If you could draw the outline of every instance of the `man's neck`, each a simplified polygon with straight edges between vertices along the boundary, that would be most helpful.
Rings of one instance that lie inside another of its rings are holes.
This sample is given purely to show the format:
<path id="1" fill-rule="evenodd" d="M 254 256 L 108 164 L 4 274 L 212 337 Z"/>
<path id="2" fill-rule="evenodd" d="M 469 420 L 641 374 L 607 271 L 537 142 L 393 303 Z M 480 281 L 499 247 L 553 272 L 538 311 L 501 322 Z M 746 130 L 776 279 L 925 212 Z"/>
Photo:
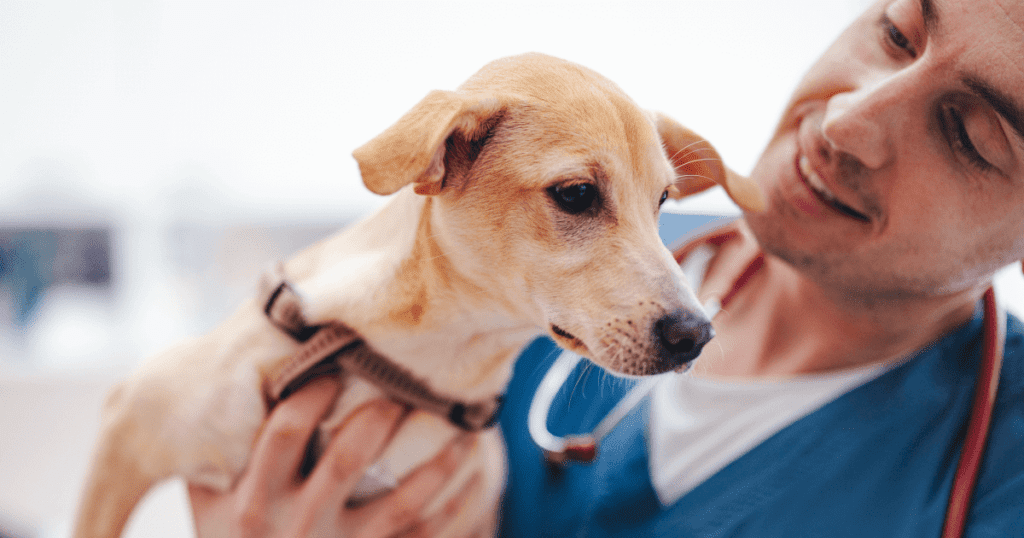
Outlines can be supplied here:
<path id="1" fill-rule="evenodd" d="M 880 301 L 862 301 L 827 290 L 776 258 L 766 257 L 766 264 L 736 295 L 732 302 L 715 319 L 718 345 L 710 345 L 694 370 L 697 375 L 740 377 L 787 377 L 801 374 L 820 373 L 894 362 L 903 359 L 968 320 L 984 289 L 972 289 L 949 296 Z"/>

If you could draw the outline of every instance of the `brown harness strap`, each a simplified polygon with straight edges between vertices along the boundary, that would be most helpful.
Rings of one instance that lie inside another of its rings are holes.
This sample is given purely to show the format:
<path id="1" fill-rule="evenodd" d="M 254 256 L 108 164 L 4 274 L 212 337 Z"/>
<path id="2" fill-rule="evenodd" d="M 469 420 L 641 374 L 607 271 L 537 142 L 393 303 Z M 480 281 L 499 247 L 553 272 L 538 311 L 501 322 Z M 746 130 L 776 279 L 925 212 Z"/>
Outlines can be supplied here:
<path id="1" fill-rule="evenodd" d="M 303 314 L 301 299 L 296 291 L 285 279 L 282 264 L 277 264 L 261 276 L 259 287 L 261 296 L 264 300 L 264 312 L 273 324 L 300 342 L 306 341 L 315 331 L 315 327 L 311 327 L 307 322 Z"/>
<path id="2" fill-rule="evenodd" d="M 434 392 L 424 380 L 418 378 L 409 370 L 392 362 L 372 349 L 352 330 L 343 324 L 333 321 L 317 326 L 308 325 L 302 312 L 301 299 L 293 287 L 284 279 L 280 266 L 264 275 L 260 289 L 265 298 L 264 311 L 272 323 L 302 344 L 297 352 L 265 375 L 264 394 L 271 408 L 311 380 L 324 375 L 350 374 L 366 380 L 397 401 L 445 418 L 455 425 L 466 430 L 475 431 L 495 425 L 501 405 L 501 396 L 479 402 L 466 403 Z"/>

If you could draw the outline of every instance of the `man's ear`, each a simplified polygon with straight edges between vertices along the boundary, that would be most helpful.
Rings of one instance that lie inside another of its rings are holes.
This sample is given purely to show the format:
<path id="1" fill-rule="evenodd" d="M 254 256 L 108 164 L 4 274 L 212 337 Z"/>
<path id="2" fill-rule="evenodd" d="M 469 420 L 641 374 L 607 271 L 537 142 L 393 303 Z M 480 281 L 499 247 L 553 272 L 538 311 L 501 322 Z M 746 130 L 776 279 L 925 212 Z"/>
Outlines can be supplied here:
<path id="1" fill-rule="evenodd" d="M 357 160 L 364 183 L 373 192 L 384 195 L 391 194 L 413 182 L 417 194 L 437 194 L 442 190 L 446 174 L 445 161 L 449 138 L 456 134 L 464 141 L 474 142 L 486 137 L 497 122 L 504 108 L 502 101 L 496 98 L 449 91 L 433 91 L 385 131 L 354 151 L 352 156 Z"/>
<path id="2" fill-rule="evenodd" d="M 676 188 L 669 194 L 674 198 L 681 198 L 700 192 L 717 185 L 722 185 L 730 197 L 742 208 L 749 211 L 760 211 L 766 206 L 762 190 L 752 181 L 728 169 L 713 146 L 702 137 L 667 116 L 655 112 L 655 122 L 664 147 L 677 175 Z"/>

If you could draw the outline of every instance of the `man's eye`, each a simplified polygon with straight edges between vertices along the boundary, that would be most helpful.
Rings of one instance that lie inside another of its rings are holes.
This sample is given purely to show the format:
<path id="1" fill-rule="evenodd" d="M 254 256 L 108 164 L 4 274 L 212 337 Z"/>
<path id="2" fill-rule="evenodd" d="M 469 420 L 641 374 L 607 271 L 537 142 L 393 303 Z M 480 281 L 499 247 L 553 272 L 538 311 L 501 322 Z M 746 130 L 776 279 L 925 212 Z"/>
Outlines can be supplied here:
<path id="1" fill-rule="evenodd" d="M 912 58 L 917 56 L 917 53 L 914 49 L 909 40 L 896 26 L 887 15 L 883 15 L 881 23 L 886 35 L 887 39 L 892 46 L 910 55 Z"/>
<path id="2" fill-rule="evenodd" d="M 549 188 L 548 192 L 552 199 L 565 211 L 571 214 L 578 214 L 590 208 L 593 204 L 598 192 L 596 185 L 585 183 L 562 186 L 554 186 Z"/>
<path id="3" fill-rule="evenodd" d="M 961 113 L 956 107 L 947 105 L 942 108 L 940 119 L 955 152 L 962 154 L 973 165 L 983 172 L 993 167 L 980 153 L 972 141 L 967 129 Z"/>

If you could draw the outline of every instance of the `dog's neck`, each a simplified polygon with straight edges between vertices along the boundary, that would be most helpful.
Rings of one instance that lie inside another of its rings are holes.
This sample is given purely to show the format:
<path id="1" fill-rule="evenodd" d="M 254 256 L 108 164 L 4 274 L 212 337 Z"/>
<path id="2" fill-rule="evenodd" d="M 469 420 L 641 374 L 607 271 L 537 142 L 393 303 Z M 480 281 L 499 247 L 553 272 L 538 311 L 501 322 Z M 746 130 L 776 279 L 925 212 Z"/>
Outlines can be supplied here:
<path id="1" fill-rule="evenodd" d="M 308 318 L 314 323 L 334 318 L 352 327 L 377 351 L 429 381 L 437 391 L 460 394 L 469 399 L 489 397 L 502 390 L 509 377 L 512 361 L 521 348 L 541 331 L 520 312 L 511 311 L 499 290 L 489 289 L 456 267 L 436 231 L 436 204 L 433 199 L 417 195 L 408 189 L 398 192 L 384 209 L 332 239 L 316 260 L 297 260 L 293 271 L 313 273 L 313 278 L 294 277 L 309 306 Z"/>

